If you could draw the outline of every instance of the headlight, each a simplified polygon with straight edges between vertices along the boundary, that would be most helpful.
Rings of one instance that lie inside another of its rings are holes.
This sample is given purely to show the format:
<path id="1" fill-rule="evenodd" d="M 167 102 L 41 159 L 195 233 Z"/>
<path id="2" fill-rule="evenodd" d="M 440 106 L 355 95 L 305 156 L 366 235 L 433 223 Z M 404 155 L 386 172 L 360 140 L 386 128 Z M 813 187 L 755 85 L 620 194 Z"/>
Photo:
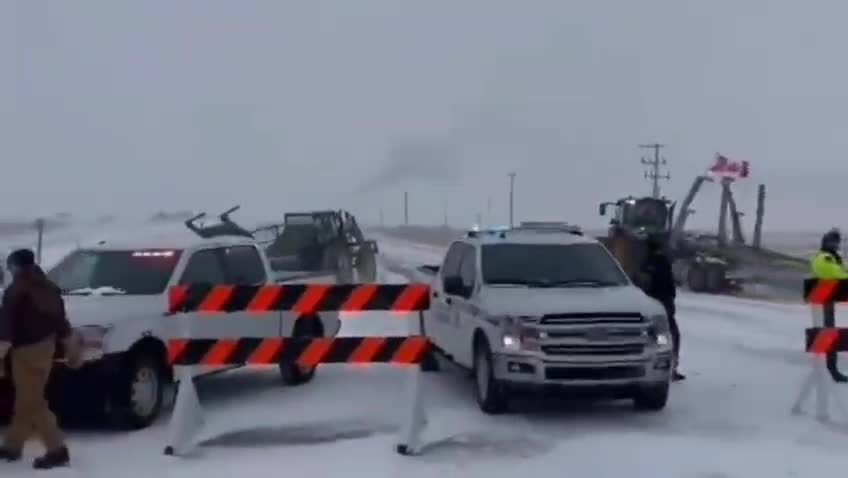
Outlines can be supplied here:
<path id="1" fill-rule="evenodd" d="M 497 321 L 501 325 L 502 341 L 502 345 L 505 349 L 510 351 L 531 350 L 539 350 L 539 342 L 540 335 L 537 329 L 525 326 L 521 318 L 506 316 L 492 317 L 493 321 Z"/>
<path id="2" fill-rule="evenodd" d="M 649 321 L 651 325 L 653 331 L 658 334 L 661 333 L 667 333 L 669 330 L 669 322 L 667 316 L 664 314 L 657 314 L 649 317 Z"/>
<path id="3" fill-rule="evenodd" d="M 111 326 L 90 325 L 90 326 L 75 327 L 73 331 L 79 341 L 82 355 L 85 361 L 99 359 L 103 354 L 106 337 L 112 328 Z"/>
<path id="4" fill-rule="evenodd" d="M 662 349 L 667 349 L 671 347 L 671 341 L 669 333 L 669 324 L 667 316 L 664 314 L 657 314 L 649 318 L 651 325 L 651 335 L 655 340 L 657 346 Z"/>

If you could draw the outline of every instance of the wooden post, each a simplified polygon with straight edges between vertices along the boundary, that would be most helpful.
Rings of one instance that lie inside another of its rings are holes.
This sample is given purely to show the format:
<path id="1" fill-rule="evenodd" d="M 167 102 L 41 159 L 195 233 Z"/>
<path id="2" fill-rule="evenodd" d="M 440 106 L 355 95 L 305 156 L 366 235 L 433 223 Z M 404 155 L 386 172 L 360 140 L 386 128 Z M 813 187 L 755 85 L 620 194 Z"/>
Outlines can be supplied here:
<path id="1" fill-rule="evenodd" d="M 45 225 L 45 220 L 40 218 L 36 220 L 37 239 L 36 256 L 36 262 L 41 265 L 42 255 L 43 241 L 43 237 Z"/>
<path id="2" fill-rule="evenodd" d="M 721 180 L 721 198 L 719 218 L 718 229 L 718 239 L 719 245 L 723 247 L 727 244 L 727 220 L 729 204 L 729 179 L 726 178 Z"/>
<path id="3" fill-rule="evenodd" d="M 762 238 L 762 225 L 764 214 L 764 206 L 766 191 L 764 183 L 758 186 L 756 217 L 753 235 L 753 242 L 752 244 L 755 249 L 759 249 L 763 246 L 761 244 Z"/>

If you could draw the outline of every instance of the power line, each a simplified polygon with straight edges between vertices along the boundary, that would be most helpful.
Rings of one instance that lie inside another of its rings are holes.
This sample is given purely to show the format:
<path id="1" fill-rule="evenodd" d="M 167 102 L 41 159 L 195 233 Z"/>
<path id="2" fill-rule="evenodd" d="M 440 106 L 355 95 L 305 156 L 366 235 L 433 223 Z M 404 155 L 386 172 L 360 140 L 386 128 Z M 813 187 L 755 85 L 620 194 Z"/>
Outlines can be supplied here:
<path id="1" fill-rule="evenodd" d="M 664 158 L 660 158 L 660 149 L 666 146 L 658 143 L 651 144 L 639 145 L 640 148 L 654 150 L 653 158 L 649 159 L 644 157 L 640 158 L 642 164 L 650 168 L 644 172 L 645 178 L 651 180 L 652 184 L 652 197 L 656 198 L 660 198 L 660 189 L 659 180 L 670 180 L 670 174 L 661 174 L 661 166 L 667 165 L 667 160 Z"/>

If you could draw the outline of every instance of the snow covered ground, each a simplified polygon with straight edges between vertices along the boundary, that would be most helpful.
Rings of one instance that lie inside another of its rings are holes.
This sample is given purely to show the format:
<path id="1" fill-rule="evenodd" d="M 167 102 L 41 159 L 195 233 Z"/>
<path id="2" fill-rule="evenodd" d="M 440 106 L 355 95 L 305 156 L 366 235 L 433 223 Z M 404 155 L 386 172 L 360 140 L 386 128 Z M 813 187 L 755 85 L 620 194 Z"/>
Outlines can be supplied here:
<path id="1" fill-rule="evenodd" d="M 50 472 L 55 476 L 106 477 L 228 477 L 259 473 L 281 475 L 295 473 L 321 477 L 501 477 L 534 476 L 714 478 L 828 476 L 843 471 L 848 434 L 806 416 L 794 417 L 788 412 L 808 365 L 802 350 L 803 329 L 810 320 L 805 307 L 722 297 L 682 294 L 678 307 L 684 337 L 682 367 L 690 380 L 675 384 L 668 409 L 658 414 L 636 414 L 627 402 L 590 404 L 539 403 L 519 413 L 495 417 L 481 414 L 473 401 L 470 382 L 458 373 L 426 374 L 424 388 L 430 423 L 425 433 L 426 450 L 419 457 L 402 457 L 393 453 L 398 414 L 403 411 L 403 370 L 383 365 L 357 369 L 335 365 L 321 367 L 314 382 L 298 388 L 282 387 L 274 370 L 263 369 L 232 372 L 199 381 L 198 389 L 210 420 L 203 434 L 206 443 L 195 458 L 172 458 L 161 455 L 166 439 L 166 421 L 136 433 L 117 433 L 92 430 L 69 430 L 73 469 Z M 434 247 L 378 237 L 384 259 L 383 282 L 402 282 L 405 278 L 393 272 L 418 264 L 439 262 L 442 251 Z M 343 335 L 406 333 L 406 321 L 384 313 L 353 316 L 344 322 Z M 26 464 L 0 464 L 0 477 L 16 478 L 35 475 Z M 29 458 L 40 452 L 34 444 L 27 452 Z"/>

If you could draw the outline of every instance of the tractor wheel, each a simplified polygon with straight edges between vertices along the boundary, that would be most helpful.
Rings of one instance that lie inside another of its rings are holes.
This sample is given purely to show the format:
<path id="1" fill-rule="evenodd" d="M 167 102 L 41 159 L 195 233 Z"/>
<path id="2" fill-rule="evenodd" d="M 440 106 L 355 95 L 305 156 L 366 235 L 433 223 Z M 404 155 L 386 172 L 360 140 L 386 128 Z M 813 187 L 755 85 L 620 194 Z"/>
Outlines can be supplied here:
<path id="1" fill-rule="evenodd" d="M 687 274 L 687 285 L 692 292 L 700 292 L 704 291 L 706 283 L 705 271 L 703 266 L 693 262 L 689 267 Z"/>
<path id="2" fill-rule="evenodd" d="M 719 264 L 711 264 L 707 270 L 707 291 L 711 293 L 719 293 L 723 291 L 723 288 L 726 281 L 726 270 Z"/>

